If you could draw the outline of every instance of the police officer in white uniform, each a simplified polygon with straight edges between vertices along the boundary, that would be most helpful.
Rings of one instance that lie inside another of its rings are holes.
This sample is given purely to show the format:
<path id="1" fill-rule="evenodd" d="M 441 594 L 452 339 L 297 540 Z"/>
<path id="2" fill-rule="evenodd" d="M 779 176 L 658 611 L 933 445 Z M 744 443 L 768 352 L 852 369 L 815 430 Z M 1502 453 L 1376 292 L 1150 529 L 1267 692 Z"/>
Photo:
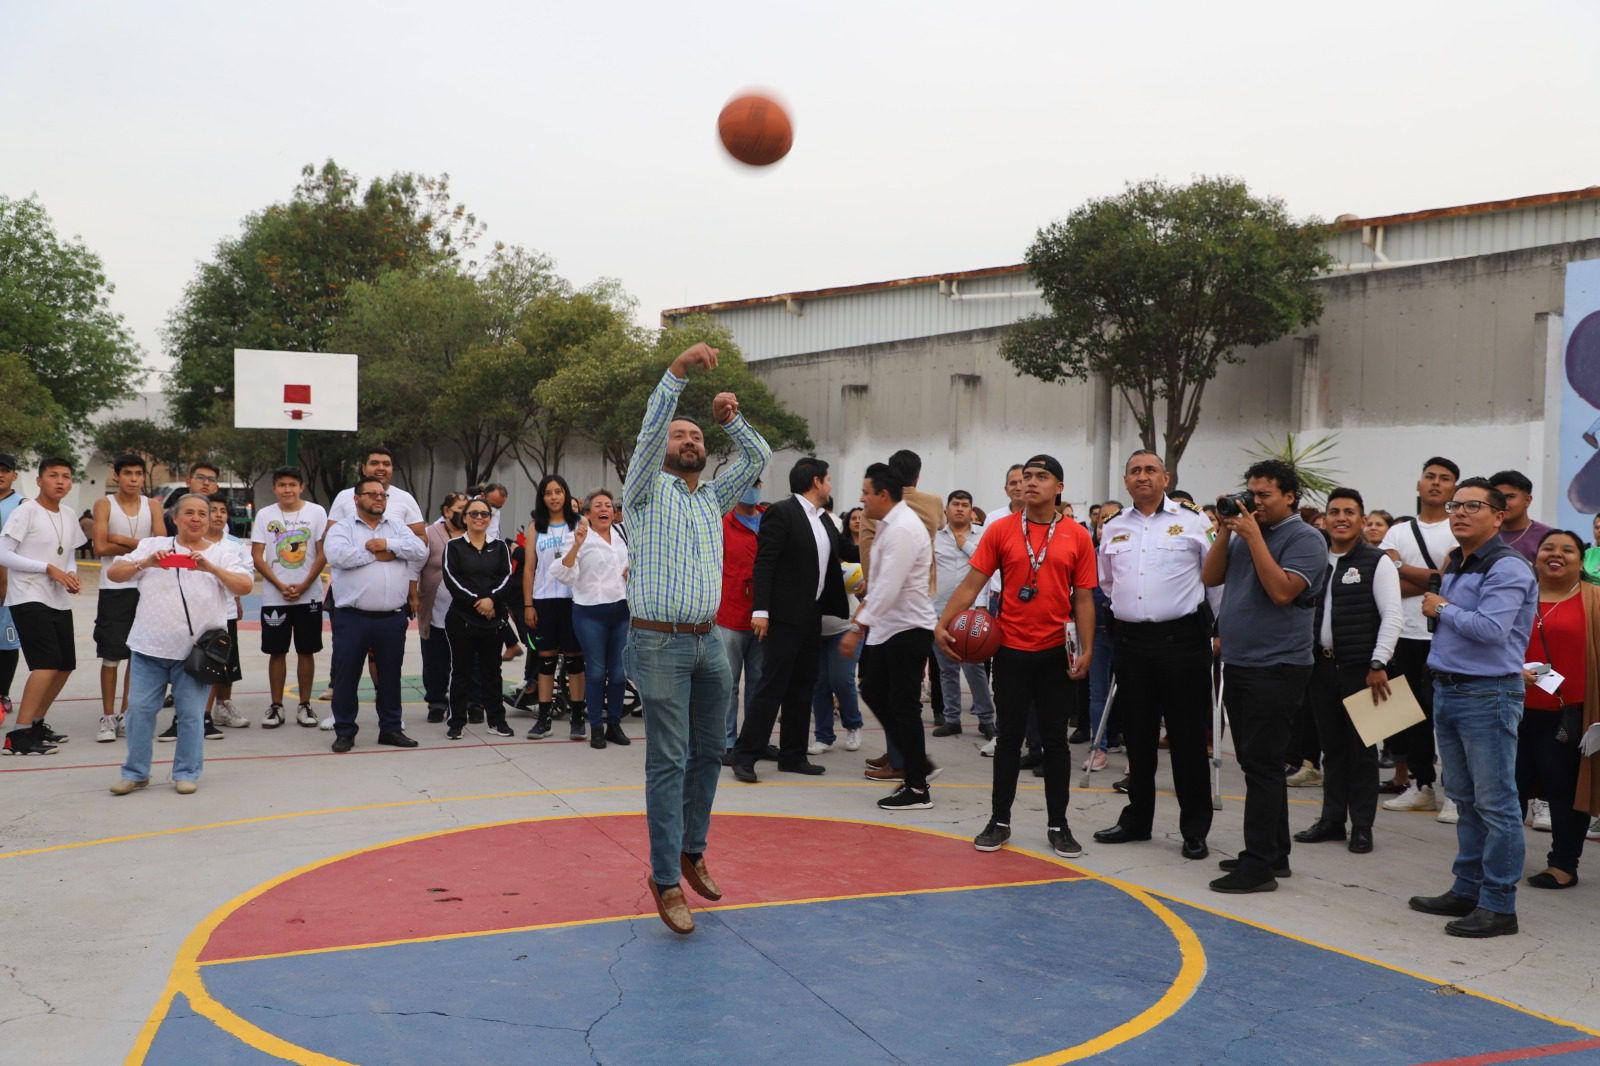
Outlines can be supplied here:
<path id="1" fill-rule="evenodd" d="M 1195 504 L 1166 496 L 1169 477 L 1161 457 L 1143 449 L 1132 454 L 1125 465 L 1124 483 L 1134 504 L 1104 524 L 1099 551 L 1100 587 L 1110 598 L 1117 651 L 1114 674 L 1129 766 L 1128 801 L 1116 825 L 1093 834 L 1099 844 L 1118 844 L 1151 839 L 1160 728 L 1165 717 L 1172 774 L 1179 803 L 1183 857 L 1198 860 L 1209 855 L 1206 840 L 1212 818 L 1207 739 L 1211 699 L 1210 625 L 1201 578 L 1202 563 L 1213 539 L 1209 520 Z"/>

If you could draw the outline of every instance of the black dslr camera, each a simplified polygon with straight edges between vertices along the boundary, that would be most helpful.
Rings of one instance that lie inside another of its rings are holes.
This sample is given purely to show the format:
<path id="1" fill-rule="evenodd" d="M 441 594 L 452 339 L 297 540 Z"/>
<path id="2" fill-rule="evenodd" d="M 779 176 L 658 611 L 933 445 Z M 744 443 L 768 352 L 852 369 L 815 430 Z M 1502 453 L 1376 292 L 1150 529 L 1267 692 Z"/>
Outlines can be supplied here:
<path id="1" fill-rule="evenodd" d="M 1255 501 L 1253 495 L 1247 491 L 1238 493 L 1219 496 L 1216 505 L 1219 516 L 1225 518 L 1234 518 L 1239 517 L 1246 513 L 1252 513 L 1255 509 Z"/>

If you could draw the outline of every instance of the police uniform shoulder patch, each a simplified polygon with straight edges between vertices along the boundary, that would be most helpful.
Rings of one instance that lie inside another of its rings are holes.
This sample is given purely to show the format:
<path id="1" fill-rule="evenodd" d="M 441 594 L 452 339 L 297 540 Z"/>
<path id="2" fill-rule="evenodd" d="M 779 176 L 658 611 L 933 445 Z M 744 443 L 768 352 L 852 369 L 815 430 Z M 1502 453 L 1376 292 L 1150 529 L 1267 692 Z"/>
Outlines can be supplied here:
<path id="1" fill-rule="evenodd" d="M 1188 510 L 1196 514 L 1204 515 L 1204 512 L 1200 506 L 1190 500 L 1179 498 L 1176 501 L 1180 507 Z"/>
<path id="2" fill-rule="evenodd" d="M 1110 541 L 1111 544 L 1117 544 L 1126 542 L 1131 539 L 1131 533 L 1124 532 L 1115 534 Z"/>

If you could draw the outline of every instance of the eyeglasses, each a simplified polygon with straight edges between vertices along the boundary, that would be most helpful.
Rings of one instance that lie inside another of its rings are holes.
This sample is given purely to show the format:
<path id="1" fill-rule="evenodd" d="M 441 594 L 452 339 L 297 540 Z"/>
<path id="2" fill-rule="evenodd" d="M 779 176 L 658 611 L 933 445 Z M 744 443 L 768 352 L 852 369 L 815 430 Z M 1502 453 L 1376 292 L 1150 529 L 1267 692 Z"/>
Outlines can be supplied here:
<path id="1" fill-rule="evenodd" d="M 1454 500 L 1446 502 L 1443 506 L 1446 513 L 1451 515 L 1461 510 L 1470 515 L 1476 515 L 1486 508 L 1498 512 L 1503 509 L 1493 507 L 1488 501 L 1471 500 L 1459 501 Z"/>
<path id="2" fill-rule="evenodd" d="M 192 480 L 200 482 L 208 482 L 214 484 L 218 482 L 218 477 L 214 475 L 194 474 L 190 476 Z"/>
<path id="3" fill-rule="evenodd" d="M 388 492 L 369 492 L 358 493 L 359 496 L 379 498 L 384 499 L 388 498 Z"/>
<path id="4" fill-rule="evenodd" d="M 468 518 L 487 519 L 491 517 L 491 512 L 487 511 L 467 511 L 464 515 Z"/>

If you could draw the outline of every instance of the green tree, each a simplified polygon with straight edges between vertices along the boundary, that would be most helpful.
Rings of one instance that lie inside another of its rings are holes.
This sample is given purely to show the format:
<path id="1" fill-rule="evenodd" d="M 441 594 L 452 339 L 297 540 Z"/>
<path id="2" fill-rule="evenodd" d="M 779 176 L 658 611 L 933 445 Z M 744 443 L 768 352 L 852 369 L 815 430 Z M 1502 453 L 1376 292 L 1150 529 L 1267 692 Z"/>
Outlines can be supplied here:
<path id="1" fill-rule="evenodd" d="M 709 419 L 712 398 L 719 392 L 732 391 L 739 397 L 741 413 L 777 449 L 808 450 L 814 446 L 804 419 L 780 405 L 767 386 L 751 372 L 728 332 L 709 318 L 700 315 L 658 332 L 618 326 L 574 351 L 568 362 L 536 390 L 541 405 L 563 411 L 580 433 L 599 446 L 620 482 L 624 481 L 648 398 L 676 355 L 700 340 L 719 350 L 719 366 L 709 373 L 693 375 L 680 398 L 677 410 L 696 418 L 705 427 L 707 450 L 719 469 L 735 450 L 732 439 Z"/>
<path id="2" fill-rule="evenodd" d="M 329 351 L 353 287 L 390 271 L 417 272 L 459 264 L 483 231 L 476 218 L 451 199 L 447 176 L 432 178 L 403 172 L 361 184 L 359 178 L 330 160 L 320 168 L 307 165 L 290 199 L 246 216 L 238 236 L 220 241 L 211 260 L 201 265 L 167 323 L 165 341 L 174 363 L 169 382 L 176 424 L 189 430 L 207 426 L 217 413 L 216 400 L 232 400 L 234 348 L 313 352 Z M 366 431 L 360 440 L 349 434 L 310 433 L 302 440 L 302 460 L 309 476 L 330 495 L 347 484 Z"/>
<path id="3" fill-rule="evenodd" d="M 153 488 L 158 466 L 175 473 L 181 471 L 192 454 L 192 444 L 185 434 L 172 425 L 141 418 L 111 420 L 95 425 L 92 434 L 92 444 L 98 456 L 108 462 L 123 453 L 131 452 L 144 458 L 149 469 Z"/>
<path id="4" fill-rule="evenodd" d="M 26 458 L 60 454 L 70 456 L 72 452 L 64 431 L 64 412 L 51 393 L 34 375 L 23 355 L 0 351 L 0 409 L 0 450 Z"/>
<path id="5" fill-rule="evenodd" d="M 1279 199 L 1253 197 L 1243 182 L 1225 178 L 1201 178 L 1186 186 L 1149 181 L 1130 186 L 1120 195 L 1091 201 L 1038 232 L 1025 257 L 1052 313 L 1024 319 L 1007 331 L 1000 352 L 1021 373 L 1050 381 L 1101 375 L 1120 392 L 1139 429 L 1143 446 L 1163 454 L 1175 485 L 1180 461 L 1198 423 L 1204 389 L 1222 362 L 1241 363 L 1238 349 L 1265 344 L 1319 319 L 1323 301 L 1311 282 L 1331 262 L 1324 248 L 1325 229 L 1315 219 L 1294 223 Z"/>
<path id="6" fill-rule="evenodd" d="M 0 351 L 20 355 L 35 382 L 45 388 L 58 409 L 51 415 L 59 424 L 56 443 L 89 432 L 89 416 L 129 394 L 142 372 L 137 348 L 120 315 L 111 310 L 110 298 L 114 290 L 105 277 L 101 260 L 78 240 L 61 241 L 45 208 L 35 199 L 13 200 L 0 195 Z M 0 391 L 10 403 L 9 387 Z"/>

